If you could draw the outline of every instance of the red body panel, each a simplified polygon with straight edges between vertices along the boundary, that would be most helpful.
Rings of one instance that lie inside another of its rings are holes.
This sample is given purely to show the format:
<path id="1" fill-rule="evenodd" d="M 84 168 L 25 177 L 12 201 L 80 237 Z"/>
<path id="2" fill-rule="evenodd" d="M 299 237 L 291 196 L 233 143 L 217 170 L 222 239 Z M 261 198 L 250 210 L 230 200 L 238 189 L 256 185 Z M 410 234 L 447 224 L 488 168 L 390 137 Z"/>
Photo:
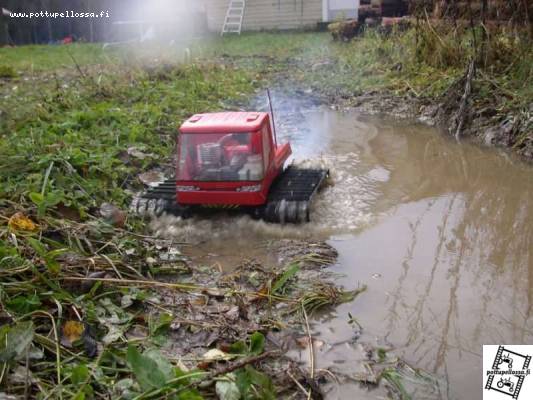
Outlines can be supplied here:
<path id="1" fill-rule="evenodd" d="M 262 112 L 223 112 L 217 113 L 196 114 L 183 123 L 180 129 L 180 133 L 216 133 L 239 132 L 249 132 L 259 130 L 265 123 L 269 121 L 269 114 Z"/>
<path id="2" fill-rule="evenodd" d="M 276 147 L 270 124 L 270 118 L 267 113 L 253 112 L 228 112 L 224 113 L 200 114 L 192 117 L 180 127 L 180 138 L 184 135 L 205 134 L 212 134 L 250 133 L 252 138 L 252 145 L 261 149 L 264 166 L 261 180 L 213 181 L 182 179 L 177 179 L 177 203 L 187 205 L 228 205 L 259 206 L 265 204 L 272 182 L 282 172 L 284 163 L 292 152 L 288 143 Z M 228 146 L 224 151 L 232 153 L 238 153 L 245 150 L 246 146 Z M 257 192 L 242 191 L 242 188 L 249 186 L 261 186 Z M 178 142 L 178 155 L 182 155 L 181 146 Z M 177 171 L 176 177 L 184 176 Z M 181 163 L 178 159 L 178 168 Z"/>

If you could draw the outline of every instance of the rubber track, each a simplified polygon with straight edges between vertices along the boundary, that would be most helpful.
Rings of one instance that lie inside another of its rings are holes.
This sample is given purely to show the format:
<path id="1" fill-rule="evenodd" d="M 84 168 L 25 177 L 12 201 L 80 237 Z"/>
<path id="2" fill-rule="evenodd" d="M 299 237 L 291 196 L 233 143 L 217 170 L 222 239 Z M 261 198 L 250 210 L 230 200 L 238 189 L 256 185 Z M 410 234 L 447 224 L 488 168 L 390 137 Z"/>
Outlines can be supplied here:
<path id="1" fill-rule="evenodd" d="M 262 218 L 270 222 L 293 223 L 306 222 L 310 220 L 309 213 L 309 207 L 313 197 L 328 175 L 329 170 L 313 169 L 303 169 L 293 166 L 288 166 L 272 184 L 266 204 L 262 206 L 248 209 L 255 217 Z M 176 215 L 184 215 L 188 207 L 182 207 L 176 203 L 176 183 L 174 179 L 169 179 L 154 187 L 151 187 L 141 195 L 135 207 L 138 211 L 144 209 L 145 211 L 152 210 L 156 213 L 170 212 Z"/>
<path id="2" fill-rule="evenodd" d="M 268 198 L 268 202 L 278 202 L 282 200 L 289 201 L 305 201 L 309 202 L 328 174 L 328 170 L 312 169 L 301 169 L 293 166 L 289 166 L 285 170 L 272 185 Z"/>
<path id="3" fill-rule="evenodd" d="M 176 183 L 174 178 L 168 179 L 156 186 L 148 188 L 148 190 L 141 195 L 141 198 L 148 199 L 155 199 L 176 200 Z"/>

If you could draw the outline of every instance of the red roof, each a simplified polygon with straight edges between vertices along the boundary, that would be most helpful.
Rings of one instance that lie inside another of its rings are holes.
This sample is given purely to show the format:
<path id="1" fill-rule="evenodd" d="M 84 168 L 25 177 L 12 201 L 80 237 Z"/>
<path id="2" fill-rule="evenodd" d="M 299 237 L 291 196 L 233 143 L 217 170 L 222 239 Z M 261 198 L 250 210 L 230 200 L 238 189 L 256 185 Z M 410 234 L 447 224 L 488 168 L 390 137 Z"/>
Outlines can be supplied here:
<path id="1" fill-rule="evenodd" d="M 263 112 L 223 112 L 219 113 L 212 113 L 198 114 L 194 115 L 184 122 L 180 128 L 181 133 L 212 133 L 235 132 L 249 132 L 258 130 L 263 125 L 264 121 L 268 118 L 268 114 Z"/>

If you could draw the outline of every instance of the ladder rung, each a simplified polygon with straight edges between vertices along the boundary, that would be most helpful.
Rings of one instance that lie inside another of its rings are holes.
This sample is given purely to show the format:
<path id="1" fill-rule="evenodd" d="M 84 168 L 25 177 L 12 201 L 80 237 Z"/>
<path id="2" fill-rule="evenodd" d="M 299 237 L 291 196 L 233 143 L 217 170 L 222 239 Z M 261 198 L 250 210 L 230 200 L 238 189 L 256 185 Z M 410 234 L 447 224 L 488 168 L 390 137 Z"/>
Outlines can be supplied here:
<path id="1" fill-rule="evenodd" d="M 246 0 L 230 0 L 228 6 L 224 22 L 222 29 L 222 35 L 225 33 L 236 33 L 240 34 L 241 32 L 245 9 Z"/>

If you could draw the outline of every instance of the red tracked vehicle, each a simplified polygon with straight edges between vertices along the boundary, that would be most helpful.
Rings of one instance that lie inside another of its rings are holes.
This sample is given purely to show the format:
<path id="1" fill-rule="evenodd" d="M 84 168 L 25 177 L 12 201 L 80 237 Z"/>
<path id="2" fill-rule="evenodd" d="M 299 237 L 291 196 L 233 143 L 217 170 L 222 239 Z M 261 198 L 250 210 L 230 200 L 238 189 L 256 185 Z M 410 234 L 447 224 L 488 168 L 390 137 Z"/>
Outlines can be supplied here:
<path id="1" fill-rule="evenodd" d="M 309 209 L 310 202 L 328 174 L 328 170 L 299 168 L 291 165 L 283 168 L 292 151 L 289 143 L 277 144 L 275 128 L 268 113 L 260 112 L 224 112 L 192 115 L 180 128 L 177 143 L 177 165 L 175 178 L 164 182 L 150 189 L 142 195 L 136 207 L 155 211 L 156 214 L 167 212 L 186 217 L 197 211 L 207 208 L 220 208 L 239 209 L 252 215 L 272 222 L 291 223 L 306 222 L 310 220 Z"/>

